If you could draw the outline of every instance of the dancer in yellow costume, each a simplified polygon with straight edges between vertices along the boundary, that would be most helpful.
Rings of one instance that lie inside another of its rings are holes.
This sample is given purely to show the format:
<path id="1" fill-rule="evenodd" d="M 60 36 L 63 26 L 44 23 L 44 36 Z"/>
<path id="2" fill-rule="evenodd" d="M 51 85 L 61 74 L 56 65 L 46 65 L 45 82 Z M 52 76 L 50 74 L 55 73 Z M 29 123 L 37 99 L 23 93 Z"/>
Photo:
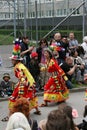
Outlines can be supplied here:
<path id="1" fill-rule="evenodd" d="M 34 108 L 37 110 L 33 113 L 41 115 L 39 114 L 41 114 L 39 110 L 38 109 L 38 100 L 35 94 L 36 90 L 35 92 L 35 82 L 32 76 L 28 70 L 21 62 L 22 58 L 20 56 L 20 49 L 21 49 L 19 45 L 17 44 L 15 44 L 13 49 L 12 56 L 10 58 L 12 61 L 13 66 L 14 64 L 14 71 L 15 75 L 18 79 L 18 82 L 14 90 L 12 95 L 11 96 L 9 100 L 9 107 L 10 113 L 12 109 L 15 102 L 18 98 L 23 97 L 27 98 L 29 102 L 29 106 L 30 110 Z"/>

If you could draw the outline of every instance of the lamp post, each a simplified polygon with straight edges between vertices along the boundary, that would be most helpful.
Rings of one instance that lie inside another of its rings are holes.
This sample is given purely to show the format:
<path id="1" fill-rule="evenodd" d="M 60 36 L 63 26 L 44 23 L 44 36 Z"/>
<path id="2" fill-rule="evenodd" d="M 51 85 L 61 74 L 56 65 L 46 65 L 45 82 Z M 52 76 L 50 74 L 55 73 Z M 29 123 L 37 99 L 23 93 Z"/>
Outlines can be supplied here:
<path id="1" fill-rule="evenodd" d="M 85 33 L 85 3 L 83 5 L 83 15 L 82 26 L 83 30 L 82 28 L 83 36 L 84 38 Z M 84 0 L 82 1 L 84 2 L 86 1 Z"/>
<path id="2" fill-rule="evenodd" d="M 14 41 L 16 38 L 16 1 L 15 0 L 13 1 L 14 3 Z"/>
<path id="3" fill-rule="evenodd" d="M 36 45 L 38 42 L 38 24 L 37 11 L 37 0 L 35 0 L 35 8 L 36 16 L 35 14 L 36 19 L 35 17 L 36 21 Z"/>
<path id="4" fill-rule="evenodd" d="M 26 27 L 27 29 L 26 22 L 26 0 L 24 0 L 24 36 L 26 36 Z"/>

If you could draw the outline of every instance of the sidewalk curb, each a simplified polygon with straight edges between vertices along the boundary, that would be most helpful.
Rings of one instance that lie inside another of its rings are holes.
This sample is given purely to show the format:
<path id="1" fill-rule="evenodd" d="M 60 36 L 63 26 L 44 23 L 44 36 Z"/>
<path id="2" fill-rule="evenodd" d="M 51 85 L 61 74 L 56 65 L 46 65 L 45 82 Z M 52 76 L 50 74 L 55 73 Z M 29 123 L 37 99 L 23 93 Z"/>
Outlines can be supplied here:
<path id="1" fill-rule="evenodd" d="M 69 93 L 79 92 L 83 92 L 84 90 L 84 93 L 87 87 L 81 87 L 79 88 L 75 88 L 68 90 L 71 92 Z M 0 102 L 5 101 L 9 100 L 8 99 L 8 97 L 4 98 L 0 98 Z M 39 92 L 35 94 L 38 96 L 43 96 L 43 93 L 45 92 Z"/>

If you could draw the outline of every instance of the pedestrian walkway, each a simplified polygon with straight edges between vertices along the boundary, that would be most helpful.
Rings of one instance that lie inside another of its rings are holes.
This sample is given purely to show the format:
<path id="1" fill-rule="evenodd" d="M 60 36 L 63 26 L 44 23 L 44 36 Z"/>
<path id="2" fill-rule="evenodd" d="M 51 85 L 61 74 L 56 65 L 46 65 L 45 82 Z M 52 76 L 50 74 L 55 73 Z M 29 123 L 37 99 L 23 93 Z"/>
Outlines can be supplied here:
<path id="1" fill-rule="evenodd" d="M 69 99 L 66 101 L 67 104 L 72 106 L 73 108 L 77 109 L 79 116 L 78 118 L 74 119 L 75 123 L 80 123 L 81 121 L 82 120 L 84 107 L 87 103 L 84 99 L 84 91 L 82 92 L 78 92 L 70 93 Z M 41 120 L 46 118 L 48 114 L 51 110 L 58 109 L 58 104 L 54 103 L 51 104 L 50 103 L 48 107 L 42 107 L 38 109 L 40 109 L 42 114 L 38 116 L 39 115 L 35 115 L 33 112 L 35 111 L 33 109 L 30 113 L 31 118 L 34 119 L 35 119 L 39 122 Z M 2 122 L 1 119 L 6 116 L 8 115 L 8 101 L 2 101 L 4 102 L 0 102 L 0 130 L 5 130 L 7 122 Z M 39 99 L 39 104 L 41 104 L 43 100 L 43 96 L 38 97 Z"/>

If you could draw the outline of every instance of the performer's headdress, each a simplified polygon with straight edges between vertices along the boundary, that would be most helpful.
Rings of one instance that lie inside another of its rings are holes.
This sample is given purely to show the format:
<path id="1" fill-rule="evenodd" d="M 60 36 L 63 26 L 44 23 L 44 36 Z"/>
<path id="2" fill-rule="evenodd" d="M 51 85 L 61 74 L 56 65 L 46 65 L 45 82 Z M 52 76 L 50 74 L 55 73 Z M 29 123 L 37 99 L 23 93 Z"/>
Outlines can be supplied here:
<path id="1" fill-rule="evenodd" d="M 61 51 L 61 47 L 58 47 L 55 43 L 49 46 L 49 48 L 53 51 Z"/>
<path id="2" fill-rule="evenodd" d="M 15 43 L 13 47 L 12 56 L 11 55 L 10 59 L 19 60 L 23 60 L 23 59 L 20 54 L 21 52 L 21 47 L 19 43 L 21 43 L 15 40 Z"/>

